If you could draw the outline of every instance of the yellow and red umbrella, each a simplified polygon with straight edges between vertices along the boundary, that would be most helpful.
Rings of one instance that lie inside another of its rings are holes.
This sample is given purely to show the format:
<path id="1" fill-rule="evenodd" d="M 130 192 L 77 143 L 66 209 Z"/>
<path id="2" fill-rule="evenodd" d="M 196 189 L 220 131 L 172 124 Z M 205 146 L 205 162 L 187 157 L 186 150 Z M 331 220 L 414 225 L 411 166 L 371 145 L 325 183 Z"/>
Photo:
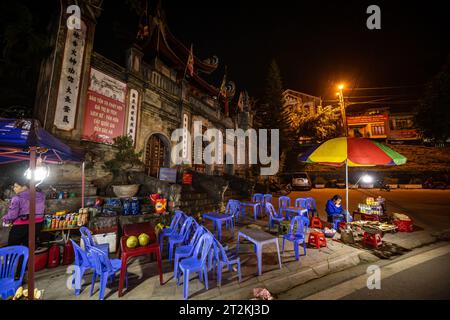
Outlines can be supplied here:
<path id="1" fill-rule="evenodd" d="M 331 139 L 309 149 L 299 157 L 299 161 L 309 163 L 315 163 L 332 166 L 341 166 L 345 164 L 346 168 L 346 204 L 348 207 L 348 166 L 353 167 L 387 165 L 401 165 L 406 163 L 407 158 L 388 147 L 378 142 L 362 138 L 340 137 Z"/>

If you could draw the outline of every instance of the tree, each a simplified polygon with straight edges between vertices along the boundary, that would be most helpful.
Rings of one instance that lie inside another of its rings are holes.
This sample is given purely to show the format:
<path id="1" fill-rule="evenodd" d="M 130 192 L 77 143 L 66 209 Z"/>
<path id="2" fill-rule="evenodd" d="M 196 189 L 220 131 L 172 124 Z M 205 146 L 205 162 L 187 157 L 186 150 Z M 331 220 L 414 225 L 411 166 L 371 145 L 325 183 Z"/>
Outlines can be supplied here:
<path id="1" fill-rule="evenodd" d="M 114 142 L 113 147 L 118 150 L 113 159 L 105 162 L 104 169 L 109 170 L 113 175 L 113 183 L 117 183 L 121 185 L 130 184 L 129 172 L 143 164 L 140 159 L 142 155 L 143 151 L 135 152 L 132 138 L 129 136 L 120 136 L 113 139 Z"/>
<path id="2" fill-rule="evenodd" d="M 450 135 L 450 76 L 449 72 L 450 64 L 450 57 L 449 55 L 447 62 L 439 73 L 432 79 L 428 85 L 423 99 L 419 106 L 416 118 L 416 122 L 422 133 L 425 138 L 429 138 L 437 144 L 446 142 Z"/>
<path id="3" fill-rule="evenodd" d="M 272 60 L 269 66 L 265 86 L 264 95 L 262 100 L 257 109 L 256 120 L 259 127 L 266 129 L 280 129 L 281 125 L 281 115 L 283 102 L 282 101 L 282 96 L 283 90 L 280 70 L 275 60 Z"/>
<path id="4" fill-rule="evenodd" d="M 301 108 L 295 109 L 290 108 L 284 110 L 283 115 L 288 125 L 286 131 L 288 135 L 292 137 L 292 142 L 294 145 L 298 143 L 301 137 L 309 137 L 317 141 L 323 141 L 340 136 L 342 131 L 342 122 L 340 116 L 333 110 L 328 107 L 326 108 L 320 108 L 316 114 L 305 113 Z"/>
<path id="5" fill-rule="evenodd" d="M 280 70 L 275 60 L 272 60 L 269 66 L 265 86 L 264 95 L 262 101 L 257 105 L 255 117 L 255 126 L 261 129 L 279 129 L 279 133 L 280 159 L 286 158 L 282 154 L 288 151 L 288 144 L 286 143 L 285 132 L 285 124 L 282 117 L 283 103 L 283 85 Z M 280 160 L 280 171 L 283 169 L 283 164 Z M 269 134 L 268 142 L 271 143 Z"/>

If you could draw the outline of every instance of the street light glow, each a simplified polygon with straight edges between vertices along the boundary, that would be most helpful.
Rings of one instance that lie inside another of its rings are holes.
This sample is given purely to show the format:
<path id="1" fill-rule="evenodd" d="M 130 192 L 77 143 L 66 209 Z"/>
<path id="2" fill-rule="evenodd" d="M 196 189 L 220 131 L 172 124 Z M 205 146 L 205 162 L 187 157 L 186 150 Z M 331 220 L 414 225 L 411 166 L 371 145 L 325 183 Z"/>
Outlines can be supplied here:
<path id="1" fill-rule="evenodd" d="M 373 177 L 367 174 L 363 175 L 361 179 L 363 182 L 368 184 L 373 182 Z"/>
<path id="2" fill-rule="evenodd" d="M 338 87 L 339 90 L 343 90 L 344 89 L 344 85 L 342 84 L 341 83 Z"/>

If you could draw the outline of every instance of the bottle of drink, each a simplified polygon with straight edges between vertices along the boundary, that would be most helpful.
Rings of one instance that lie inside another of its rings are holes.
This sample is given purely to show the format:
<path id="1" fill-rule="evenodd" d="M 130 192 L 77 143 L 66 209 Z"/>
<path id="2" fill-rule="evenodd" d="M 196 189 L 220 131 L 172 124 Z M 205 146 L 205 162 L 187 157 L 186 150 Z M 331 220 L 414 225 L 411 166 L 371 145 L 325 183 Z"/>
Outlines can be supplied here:
<path id="1" fill-rule="evenodd" d="M 129 200 L 128 198 L 124 200 L 123 209 L 123 214 L 126 215 L 130 215 L 131 213 L 131 205 Z"/>

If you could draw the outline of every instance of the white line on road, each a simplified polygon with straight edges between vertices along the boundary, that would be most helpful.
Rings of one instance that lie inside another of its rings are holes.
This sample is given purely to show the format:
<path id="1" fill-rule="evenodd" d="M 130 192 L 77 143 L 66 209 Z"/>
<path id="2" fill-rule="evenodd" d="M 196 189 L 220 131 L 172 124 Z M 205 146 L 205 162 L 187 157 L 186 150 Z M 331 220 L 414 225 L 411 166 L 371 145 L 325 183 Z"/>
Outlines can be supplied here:
<path id="1" fill-rule="evenodd" d="M 387 278 L 395 274 L 425 262 L 450 253 L 450 245 L 445 246 L 419 254 L 391 264 L 381 268 L 381 279 Z M 340 284 L 304 298 L 306 300 L 336 300 L 344 297 L 356 291 L 367 287 L 368 274 L 365 274 Z"/>

